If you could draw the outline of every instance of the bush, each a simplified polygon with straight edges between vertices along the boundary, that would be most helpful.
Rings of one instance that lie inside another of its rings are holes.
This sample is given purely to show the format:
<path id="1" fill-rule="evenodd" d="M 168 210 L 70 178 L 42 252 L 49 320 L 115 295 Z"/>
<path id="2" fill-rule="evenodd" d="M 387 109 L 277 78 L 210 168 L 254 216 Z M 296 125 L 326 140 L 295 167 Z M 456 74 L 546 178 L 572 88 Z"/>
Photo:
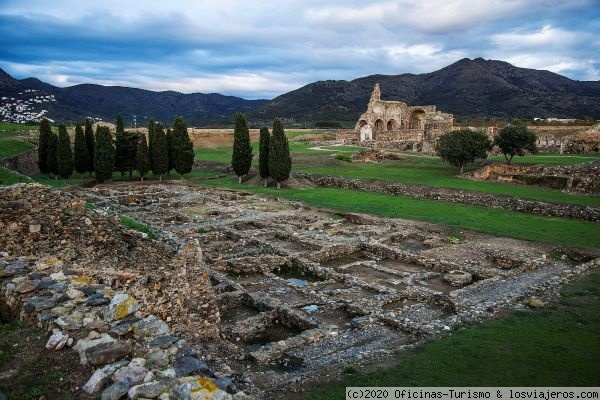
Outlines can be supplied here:
<path id="1" fill-rule="evenodd" d="M 346 154 L 338 154 L 334 157 L 338 160 L 351 163 L 352 162 L 352 158 Z"/>
<path id="2" fill-rule="evenodd" d="M 488 137 L 482 131 L 456 130 L 443 134 L 438 139 L 435 148 L 437 154 L 444 160 L 455 166 L 459 167 L 462 174 L 465 165 L 478 159 L 483 159 L 487 158 L 487 152 L 492 149 L 492 144 Z"/>
<path id="3" fill-rule="evenodd" d="M 527 151 L 534 153 L 538 151 L 536 146 L 537 136 L 534 132 L 530 130 L 524 125 L 508 125 L 502 129 L 498 135 L 494 137 L 494 144 L 497 145 L 504 156 L 508 164 L 511 164 L 512 160 L 515 155 L 524 156 Z"/>

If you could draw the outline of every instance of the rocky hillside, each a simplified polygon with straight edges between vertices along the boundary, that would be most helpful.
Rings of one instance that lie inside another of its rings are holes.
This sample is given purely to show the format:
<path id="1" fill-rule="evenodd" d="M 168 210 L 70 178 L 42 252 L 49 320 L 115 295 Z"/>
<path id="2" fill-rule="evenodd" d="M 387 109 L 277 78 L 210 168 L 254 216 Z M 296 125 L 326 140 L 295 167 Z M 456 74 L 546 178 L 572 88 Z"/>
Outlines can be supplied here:
<path id="1" fill-rule="evenodd" d="M 374 84 L 380 82 L 383 100 L 398 100 L 417 105 L 436 104 L 439 110 L 452 113 L 457 117 L 493 117 L 504 118 L 519 117 L 523 118 L 540 117 L 589 117 L 600 118 L 600 82 L 575 81 L 548 71 L 519 68 L 505 62 L 478 58 L 473 60 L 465 58 L 440 70 L 426 74 L 374 75 L 349 81 L 319 81 L 280 96 L 251 113 L 252 117 L 268 120 L 274 117 L 292 118 L 299 122 L 325 120 L 355 121 L 365 108 Z"/>
<path id="2" fill-rule="evenodd" d="M 119 112 L 129 125 L 132 121 L 133 115 L 137 115 L 138 124 L 146 124 L 146 117 L 151 117 L 168 124 L 177 116 L 182 116 L 192 125 L 223 122 L 230 123 L 234 113 L 247 111 L 265 104 L 267 100 L 247 100 L 237 97 L 213 93 L 209 94 L 197 93 L 185 94 L 172 91 L 157 92 L 134 88 L 88 84 L 84 84 L 61 88 L 45 83 L 35 78 L 18 80 L 0 69 L 0 97 L 7 97 L 0 101 L 0 107 L 9 112 L 13 118 L 9 118 L 5 112 L 1 119 L 19 122 L 16 118 L 20 113 L 29 117 L 37 115 L 42 110 L 46 110 L 45 116 L 60 122 L 70 122 L 87 117 L 94 117 L 112 121 Z M 20 100 L 25 109 L 15 110 L 16 104 Z M 6 103 L 14 105 L 7 109 Z"/>

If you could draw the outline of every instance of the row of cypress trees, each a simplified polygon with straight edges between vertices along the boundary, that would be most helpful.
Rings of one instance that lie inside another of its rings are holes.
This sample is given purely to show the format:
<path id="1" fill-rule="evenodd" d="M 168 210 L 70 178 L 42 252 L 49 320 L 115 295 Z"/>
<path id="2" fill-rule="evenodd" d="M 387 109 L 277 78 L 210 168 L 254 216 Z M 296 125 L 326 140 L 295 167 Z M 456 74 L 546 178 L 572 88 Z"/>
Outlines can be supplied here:
<path id="1" fill-rule="evenodd" d="M 273 123 L 272 133 L 270 136 L 268 128 L 264 127 L 260 128 L 259 147 L 259 172 L 266 188 L 269 177 L 275 180 L 278 189 L 281 189 L 281 183 L 287 180 L 290 176 L 292 163 L 289 148 L 289 144 L 282 123 L 279 119 L 275 119 Z M 247 174 L 250 169 L 253 156 L 248 126 L 245 116 L 240 113 L 236 113 L 235 120 L 234 139 L 232 157 L 232 167 L 235 173 L 238 177 L 238 183 L 242 182 L 242 176 Z"/>
<path id="2" fill-rule="evenodd" d="M 49 174 L 66 179 L 71 176 L 74 168 L 74 161 L 70 138 L 64 125 L 59 125 L 58 130 L 58 135 L 53 133 L 48 121 L 45 118 L 40 125 L 40 132 L 38 156 L 38 165 L 42 173 Z"/>
<path id="3" fill-rule="evenodd" d="M 147 166 L 149 171 L 150 170 L 161 179 L 163 174 L 169 173 L 172 169 L 182 175 L 190 172 L 193 165 L 194 157 L 193 144 L 187 131 L 187 126 L 184 120 L 180 116 L 174 120 L 172 130 L 169 128 L 165 131 L 163 126 L 151 119 L 148 124 L 148 144 L 144 143 L 138 143 L 138 150 L 147 147 L 149 156 Z M 138 157 L 138 171 L 140 166 L 144 168 L 146 161 Z"/>
<path id="4" fill-rule="evenodd" d="M 182 175 L 191 171 L 194 159 L 193 144 L 188 134 L 185 121 L 181 118 L 175 119 L 172 133 L 169 128 L 165 134 L 163 127 L 151 120 L 148 127 L 149 142 L 153 145 L 148 146 L 146 135 L 124 131 L 123 119 L 117 115 L 115 140 L 107 126 L 98 126 L 94 135 L 91 121 L 85 120 L 85 132 L 80 123 L 76 123 L 74 145 L 72 150 L 70 138 L 64 125 L 59 126 L 57 136 L 53 132 L 47 119 L 41 121 L 38 154 L 38 164 L 41 172 L 66 179 L 70 177 L 74 170 L 82 174 L 86 172 L 95 173 L 96 181 L 101 183 L 112 178 L 114 171 L 120 171 L 123 176 L 127 171 L 131 177 L 133 170 L 137 169 L 142 178 L 151 171 L 162 179 L 162 175 L 173 170 Z"/>

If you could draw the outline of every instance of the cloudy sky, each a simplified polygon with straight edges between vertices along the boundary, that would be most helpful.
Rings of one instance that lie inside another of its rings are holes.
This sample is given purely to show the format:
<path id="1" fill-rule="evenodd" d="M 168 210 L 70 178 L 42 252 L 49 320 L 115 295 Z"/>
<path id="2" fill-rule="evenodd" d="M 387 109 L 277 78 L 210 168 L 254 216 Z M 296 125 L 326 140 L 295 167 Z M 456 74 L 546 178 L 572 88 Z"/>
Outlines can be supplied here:
<path id="1" fill-rule="evenodd" d="M 249 98 L 270 98 L 317 80 L 334 79 L 349 80 L 374 73 L 389 74 L 430 72 L 465 57 L 504 60 L 521 67 L 545 69 L 579 80 L 600 80 L 600 0 L 347 0 L 281 0 L 277 1 L 209 0 L 101 0 L 0 0 L 0 67 L 19 79 L 34 76 L 60 87 L 84 83 L 132 86 L 155 90 L 175 90 L 183 92 L 217 92 Z"/>

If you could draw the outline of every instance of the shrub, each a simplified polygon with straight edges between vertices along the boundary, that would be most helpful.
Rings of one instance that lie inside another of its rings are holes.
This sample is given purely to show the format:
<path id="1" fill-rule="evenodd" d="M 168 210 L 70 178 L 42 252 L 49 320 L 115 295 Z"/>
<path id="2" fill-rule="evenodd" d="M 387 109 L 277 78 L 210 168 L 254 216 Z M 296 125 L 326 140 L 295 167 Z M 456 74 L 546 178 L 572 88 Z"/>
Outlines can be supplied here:
<path id="1" fill-rule="evenodd" d="M 338 160 L 351 163 L 352 162 L 352 158 L 346 154 L 338 154 L 334 157 Z"/>
<path id="2" fill-rule="evenodd" d="M 508 125 L 502 129 L 498 135 L 494 137 L 494 144 L 499 146 L 500 150 L 505 157 L 508 164 L 511 164 L 512 160 L 515 155 L 524 156 L 527 151 L 534 153 L 538 151 L 536 146 L 537 136 L 534 132 L 530 130 L 524 125 Z"/>
<path id="3" fill-rule="evenodd" d="M 487 152 L 491 150 L 492 144 L 488 137 L 482 131 L 456 130 L 443 134 L 438 139 L 435 148 L 437 154 L 444 160 L 455 166 L 459 167 L 462 174 L 465 165 L 478 159 L 483 159 L 487 158 Z"/>

